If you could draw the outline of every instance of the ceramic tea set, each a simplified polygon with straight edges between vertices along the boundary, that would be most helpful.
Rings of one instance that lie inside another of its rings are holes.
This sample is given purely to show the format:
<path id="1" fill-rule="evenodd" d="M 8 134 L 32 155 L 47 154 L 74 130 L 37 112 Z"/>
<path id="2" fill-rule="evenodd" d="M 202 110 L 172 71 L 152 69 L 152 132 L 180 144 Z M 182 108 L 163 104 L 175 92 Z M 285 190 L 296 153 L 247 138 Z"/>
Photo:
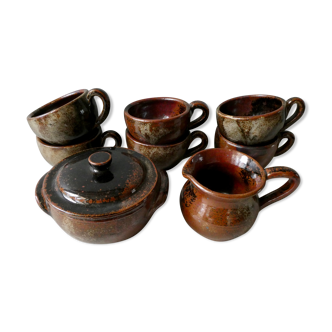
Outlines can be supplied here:
<path id="1" fill-rule="evenodd" d="M 138 233 L 147 223 L 154 213 L 166 200 L 168 193 L 168 176 L 166 171 L 174 167 L 182 160 L 189 157 L 181 173 L 188 180 L 181 191 L 180 200 L 181 210 L 185 220 L 196 232 L 209 239 L 217 241 L 231 240 L 247 232 L 255 221 L 259 211 L 269 205 L 290 195 L 299 186 L 300 178 L 296 171 L 287 167 L 273 167 L 264 169 L 274 156 L 282 155 L 294 145 L 295 136 L 286 130 L 303 115 L 305 108 L 303 100 L 299 98 L 292 98 L 286 101 L 278 97 L 265 95 L 253 95 L 234 98 L 220 104 L 217 109 L 217 126 L 215 134 L 215 149 L 207 149 L 208 137 L 200 130 L 191 131 L 205 122 L 209 115 L 208 105 L 201 101 L 195 101 L 189 104 L 178 98 L 148 98 L 131 103 L 124 109 L 127 148 L 121 148 L 122 137 L 114 130 L 102 131 L 100 125 L 108 117 L 111 103 L 106 92 L 101 89 L 75 91 L 51 102 L 31 113 L 27 118 L 29 125 L 37 137 L 37 145 L 44 159 L 54 167 L 39 180 L 36 189 L 36 200 L 41 209 L 52 217 L 65 232 L 79 240 L 92 243 L 112 243 L 127 239 Z M 262 197 L 257 194 L 263 189 L 267 180 L 278 177 L 288 178 L 287 182 L 278 189 Z M 99 115 L 94 97 L 100 97 L 104 107 Z M 108 137 L 114 138 L 114 147 L 103 147 Z M 197 119 L 190 121 L 196 108 L 201 109 L 202 113 Z M 195 138 L 202 140 L 198 146 L 189 148 Z M 293 104 L 297 105 L 295 113 L 287 118 Z M 288 139 L 284 145 L 278 146 L 283 139 Z"/>

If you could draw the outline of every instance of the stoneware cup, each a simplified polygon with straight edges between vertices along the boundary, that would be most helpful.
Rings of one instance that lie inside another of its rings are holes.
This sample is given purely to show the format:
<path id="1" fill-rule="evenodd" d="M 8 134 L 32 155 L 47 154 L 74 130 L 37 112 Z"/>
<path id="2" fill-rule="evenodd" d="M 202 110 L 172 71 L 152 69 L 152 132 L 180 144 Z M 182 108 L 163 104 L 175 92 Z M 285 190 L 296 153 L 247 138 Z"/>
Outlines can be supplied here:
<path id="1" fill-rule="evenodd" d="M 152 98 L 136 101 L 130 104 L 125 108 L 124 115 L 128 131 L 134 139 L 143 143 L 157 145 L 170 144 L 178 142 L 188 131 L 197 127 L 204 123 L 207 119 L 209 115 L 209 110 L 207 105 L 201 101 L 194 101 L 189 104 L 181 99 L 161 97 L 159 98 Z M 191 118 L 196 108 L 203 110 L 201 116 L 191 122 Z"/>
<path id="2" fill-rule="evenodd" d="M 80 138 L 88 134 L 93 129 L 100 125 L 108 116 L 110 109 L 110 101 L 106 92 L 101 89 L 94 89 L 90 90 L 78 90 L 61 97 L 45 105 L 28 115 L 27 120 L 31 128 L 37 137 L 50 144 L 63 145 L 74 144 Z M 98 116 L 97 106 L 93 98 L 96 96 L 100 97 L 103 103 L 103 108 L 100 115 Z"/>
<path id="3" fill-rule="evenodd" d="M 217 241 L 224 241 L 233 239 L 247 232 L 253 225 L 260 210 L 286 197 L 296 190 L 300 182 L 300 177 L 296 171 L 287 167 L 272 167 L 264 170 L 258 162 L 249 156 L 238 151 L 226 149 L 209 149 L 197 153 L 187 161 L 183 169 L 183 176 L 188 179 L 183 188 L 180 197 L 181 210 L 186 221 L 196 232 L 209 239 Z M 279 188 L 261 197 L 257 195 L 265 186 L 266 181 L 274 178 L 288 178 L 287 182 Z"/>
<path id="4" fill-rule="evenodd" d="M 110 130 L 103 133 L 100 126 L 97 126 L 88 137 L 80 143 L 64 146 L 52 145 L 45 142 L 37 137 L 37 144 L 40 152 L 46 161 L 53 166 L 62 160 L 68 157 L 77 153 L 91 148 L 98 147 L 103 147 L 107 138 L 113 138 L 115 142 L 114 146 L 119 147 L 121 146 L 122 142 L 121 136 L 117 132 Z"/>
<path id="5" fill-rule="evenodd" d="M 275 156 L 281 155 L 288 151 L 293 145 L 295 141 L 295 137 L 293 133 L 286 131 L 279 133 L 277 138 L 272 143 L 264 145 L 256 146 L 249 146 L 237 144 L 230 141 L 225 138 L 220 132 L 217 126 L 215 134 L 215 148 L 220 148 L 234 150 L 244 153 L 248 155 L 258 161 L 262 167 L 266 167 Z M 279 147 L 279 145 L 283 138 L 287 140 L 283 145 Z"/>
<path id="6" fill-rule="evenodd" d="M 286 101 L 280 97 L 265 95 L 249 95 L 231 99 L 224 102 L 217 107 L 217 121 L 220 132 L 224 137 L 233 142 L 244 145 L 256 145 L 267 144 L 276 139 L 280 131 L 284 131 L 296 122 L 303 116 L 305 109 L 305 105 L 303 100 L 297 97 L 291 98 Z M 293 115 L 287 118 L 289 111 L 295 103 L 297 107 Z"/>
<path id="7" fill-rule="evenodd" d="M 135 151 L 140 153 L 152 160 L 156 167 L 160 170 L 168 170 L 174 167 L 182 160 L 189 157 L 199 151 L 203 150 L 207 147 L 208 139 L 204 132 L 196 131 L 189 133 L 182 139 L 177 143 L 166 145 L 151 145 L 140 142 L 130 135 L 129 131 L 126 129 L 126 139 L 128 148 Z M 197 138 L 201 138 L 201 142 L 199 145 L 189 149 L 190 144 Z"/>

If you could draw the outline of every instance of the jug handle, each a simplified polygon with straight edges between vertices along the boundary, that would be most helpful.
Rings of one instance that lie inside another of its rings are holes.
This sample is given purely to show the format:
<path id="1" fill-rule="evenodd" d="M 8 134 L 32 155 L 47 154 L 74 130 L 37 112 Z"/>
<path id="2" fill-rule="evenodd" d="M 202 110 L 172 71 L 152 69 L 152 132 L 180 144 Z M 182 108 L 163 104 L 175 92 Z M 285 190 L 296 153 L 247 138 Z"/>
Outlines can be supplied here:
<path id="1" fill-rule="evenodd" d="M 96 127 L 105 121 L 109 114 L 110 110 L 110 100 L 108 95 L 104 90 L 97 88 L 96 88 L 89 90 L 89 91 L 87 95 L 87 99 L 90 103 L 91 102 L 92 97 L 98 97 L 102 100 L 103 104 L 103 108 L 95 124 L 94 128 Z"/>
<path id="2" fill-rule="evenodd" d="M 275 156 L 278 156 L 283 154 L 289 150 L 293 145 L 295 141 L 295 137 L 293 133 L 289 131 L 285 131 L 280 134 L 280 138 L 279 139 L 278 144 L 280 144 L 281 140 L 285 138 L 287 141 L 286 143 L 279 147 L 278 148 L 275 154 Z"/>
<path id="3" fill-rule="evenodd" d="M 285 121 L 285 125 L 284 126 L 282 129 L 284 131 L 296 122 L 303 116 L 305 109 L 305 105 L 304 101 L 300 98 L 296 97 L 295 97 L 288 99 L 286 102 L 286 117 L 287 117 L 290 110 L 293 105 L 295 104 L 298 106 L 297 107 L 293 115 Z"/>
<path id="4" fill-rule="evenodd" d="M 259 198 L 260 210 L 264 209 L 266 207 L 271 204 L 276 202 L 288 196 L 296 190 L 300 183 L 300 177 L 298 173 L 294 170 L 288 167 L 279 166 L 275 167 L 271 167 L 266 169 L 265 170 L 267 176 L 267 180 L 275 178 L 288 178 L 288 181 L 284 185 L 277 189 Z"/>
<path id="5" fill-rule="evenodd" d="M 45 213 L 49 214 L 49 212 L 46 203 L 42 194 L 42 189 L 45 177 L 46 177 L 47 173 L 38 181 L 35 191 L 35 198 L 38 205 Z"/>
<path id="6" fill-rule="evenodd" d="M 190 103 L 190 116 L 192 116 L 194 112 L 194 110 L 198 108 L 202 110 L 202 114 L 196 119 L 194 121 L 190 122 L 189 127 L 190 130 L 196 128 L 206 122 L 209 116 L 209 109 L 207 105 L 207 104 L 202 101 L 197 100 Z"/>

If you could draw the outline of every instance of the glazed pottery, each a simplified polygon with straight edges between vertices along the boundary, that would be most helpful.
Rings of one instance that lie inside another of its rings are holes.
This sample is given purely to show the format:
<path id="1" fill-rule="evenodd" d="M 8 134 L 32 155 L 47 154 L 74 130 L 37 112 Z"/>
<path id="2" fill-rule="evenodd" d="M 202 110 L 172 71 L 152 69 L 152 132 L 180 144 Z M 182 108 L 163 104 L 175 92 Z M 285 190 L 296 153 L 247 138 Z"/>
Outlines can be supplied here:
<path id="1" fill-rule="evenodd" d="M 132 150 L 136 151 L 144 155 L 153 161 L 153 162 L 158 169 L 167 170 L 171 169 L 175 166 L 182 160 L 194 154 L 199 151 L 204 150 L 207 146 L 208 142 L 208 138 L 204 133 L 200 131 L 196 131 L 189 133 L 182 139 L 177 143 L 166 145 L 152 145 L 141 143 L 131 136 L 128 130 L 126 130 L 126 139 L 128 148 Z M 201 143 L 193 148 L 189 149 L 190 144 L 197 138 L 201 138 Z"/>
<path id="2" fill-rule="evenodd" d="M 148 144 L 157 145 L 170 144 L 178 142 L 188 131 L 197 127 L 204 123 L 207 119 L 209 115 L 209 110 L 207 105 L 201 101 L 194 101 L 189 104 L 181 99 L 161 97 L 159 98 L 152 98 L 136 101 L 130 104 L 125 108 L 124 115 L 128 131 L 137 141 Z M 200 117 L 192 121 L 190 121 L 195 109 L 200 108 L 203 112 Z"/>
<path id="3" fill-rule="evenodd" d="M 27 118 L 29 125 L 37 137 L 48 143 L 58 145 L 70 145 L 76 143 L 78 139 L 88 134 L 93 129 L 100 125 L 108 116 L 110 109 L 110 101 L 106 92 L 100 89 L 94 89 L 90 90 L 81 90 L 75 91 L 57 99 L 43 106 L 30 114 Z M 99 96 L 103 102 L 103 109 L 99 117 L 96 104 L 93 97 Z"/>
<path id="4" fill-rule="evenodd" d="M 68 157 L 57 164 L 41 178 L 36 187 L 36 200 L 41 209 L 50 215 L 66 233 L 81 241 L 92 243 L 112 243 L 127 239 L 135 235 L 144 227 L 158 207 L 165 202 L 168 190 L 168 177 L 165 171 L 158 171 L 150 160 L 144 156 L 134 151 L 119 147 L 105 148 L 90 149 Z"/>
<path id="5" fill-rule="evenodd" d="M 287 131 L 279 133 L 277 138 L 272 143 L 264 145 L 256 146 L 249 146 L 237 144 L 230 141 L 223 137 L 219 130 L 217 126 L 215 134 L 215 148 L 221 148 L 235 150 L 246 154 L 258 161 L 263 168 L 267 166 L 273 158 L 273 157 L 281 155 L 289 150 L 293 145 L 295 141 L 295 137 L 292 132 Z M 287 140 L 285 144 L 279 147 L 279 145 L 283 138 Z"/>
<path id="6" fill-rule="evenodd" d="M 231 99 L 224 102 L 217 107 L 217 121 L 220 132 L 225 138 L 235 143 L 243 145 L 256 145 L 267 144 L 276 139 L 280 131 L 284 131 L 292 125 L 302 117 L 305 110 L 305 105 L 303 100 L 297 97 L 291 98 L 286 101 L 280 97 L 265 95 L 249 95 Z M 287 119 L 288 114 L 291 108 L 295 103 L 297 106 L 295 113 Z"/>
<path id="7" fill-rule="evenodd" d="M 115 142 L 115 147 L 120 147 L 122 143 L 121 136 L 117 132 L 110 130 L 103 133 L 100 126 L 98 126 L 80 143 L 65 146 L 59 145 L 52 145 L 47 143 L 36 137 L 38 147 L 40 152 L 46 161 L 53 166 L 62 160 L 72 155 L 85 150 L 95 147 L 103 147 L 107 138 L 113 138 Z"/>
<path id="8" fill-rule="evenodd" d="M 187 161 L 183 169 L 183 176 L 188 179 L 181 192 L 180 203 L 183 215 L 188 224 L 201 235 L 209 239 L 217 241 L 224 241 L 233 239 L 247 232 L 253 225 L 260 210 L 273 203 L 286 197 L 296 190 L 300 182 L 300 178 L 296 171 L 287 167 L 272 167 L 264 170 L 257 161 L 245 154 L 234 150 L 224 149 L 209 149 L 197 153 Z M 267 180 L 274 178 L 288 178 L 287 182 L 276 190 L 262 197 L 258 197 L 258 193 L 263 189 Z"/>

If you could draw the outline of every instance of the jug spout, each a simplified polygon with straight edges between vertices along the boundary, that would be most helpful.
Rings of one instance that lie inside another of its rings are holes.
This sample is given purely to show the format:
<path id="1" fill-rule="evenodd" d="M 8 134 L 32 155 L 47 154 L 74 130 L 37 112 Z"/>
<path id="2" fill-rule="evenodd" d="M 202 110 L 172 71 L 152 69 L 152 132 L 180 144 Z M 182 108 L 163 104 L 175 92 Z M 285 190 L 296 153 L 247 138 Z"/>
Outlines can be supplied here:
<path id="1" fill-rule="evenodd" d="M 184 178 L 192 182 L 194 183 L 192 184 L 197 184 L 196 174 L 201 170 L 204 168 L 205 162 L 204 153 L 205 149 L 196 153 L 183 164 L 180 170 L 180 175 Z"/>

